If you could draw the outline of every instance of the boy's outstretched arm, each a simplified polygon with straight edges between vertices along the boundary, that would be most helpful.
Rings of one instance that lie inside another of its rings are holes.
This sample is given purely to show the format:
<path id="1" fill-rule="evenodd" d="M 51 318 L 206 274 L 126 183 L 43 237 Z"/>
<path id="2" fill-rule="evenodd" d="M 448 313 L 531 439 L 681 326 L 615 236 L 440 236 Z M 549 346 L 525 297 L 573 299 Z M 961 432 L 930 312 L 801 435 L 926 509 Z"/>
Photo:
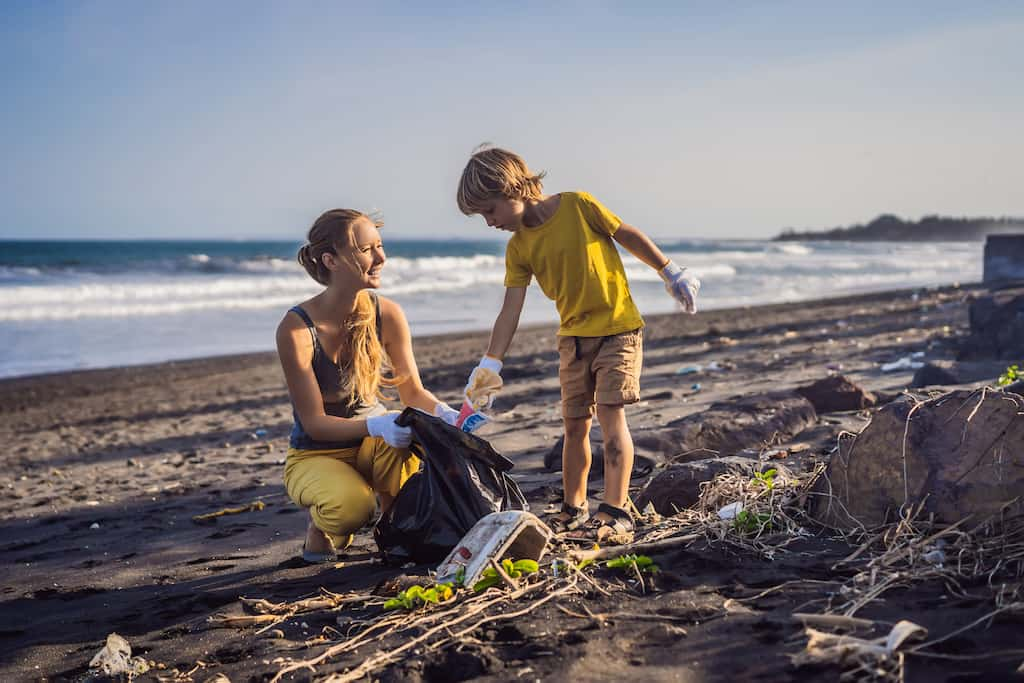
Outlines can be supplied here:
<path id="1" fill-rule="evenodd" d="M 614 240 L 638 259 L 654 269 L 659 271 L 668 264 L 669 260 L 655 243 L 637 227 L 624 223 L 623 222 L 613 236 Z"/>
<path id="2" fill-rule="evenodd" d="M 666 291 L 678 301 L 688 313 L 696 313 L 696 297 L 701 285 L 699 280 L 671 261 L 650 238 L 637 227 L 622 223 L 612 236 L 615 241 L 641 261 L 658 271 L 665 284 Z"/>
<path id="3" fill-rule="evenodd" d="M 466 400 L 475 403 L 477 399 L 472 395 L 477 391 L 484 391 L 486 395 L 486 404 L 488 408 L 501 385 L 500 374 L 503 364 L 503 359 L 510 346 L 518 325 L 526 294 L 526 287 L 507 287 L 502 307 L 494 324 L 486 354 L 470 374 L 464 393 Z M 482 389 L 475 387 L 476 376 L 483 369 L 498 375 L 497 385 Z"/>
<path id="4" fill-rule="evenodd" d="M 499 360 L 503 359 L 508 350 L 517 329 L 527 290 L 525 287 L 510 287 L 506 289 L 502 307 L 497 317 L 493 327 L 486 355 Z"/>

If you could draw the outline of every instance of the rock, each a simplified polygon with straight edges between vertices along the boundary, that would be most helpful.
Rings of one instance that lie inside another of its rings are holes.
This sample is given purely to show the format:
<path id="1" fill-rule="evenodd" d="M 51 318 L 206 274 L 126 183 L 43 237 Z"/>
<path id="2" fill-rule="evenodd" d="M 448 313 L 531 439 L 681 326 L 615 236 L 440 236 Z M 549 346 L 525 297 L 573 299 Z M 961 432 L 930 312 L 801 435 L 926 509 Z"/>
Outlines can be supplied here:
<path id="1" fill-rule="evenodd" d="M 588 479 L 591 480 L 602 477 L 604 472 L 604 451 L 602 443 L 594 443 L 594 432 L 591 436 L 591 443 L 592 459 Z M 559 438 L 549 451 L 544 455 L 544 465 L 547 470 L 553 472 L 562 471 L 562 453 L 564 437 Z M 657 463 L 650 458 L 635 454 L 631 477 L 646 476 L 653 470 Z"/>
<path id="2" fill-rule="evenodd" d="M 1024 288 L 1017 288 L 998 292 L 989 296 L 979 298 L 972 302 L 969 309 L 971 335 L 963 342 L 959 355 L 962 359 L 977 358 L 1024 359 Z"/>
<path id="3" fill-rule="evenodd" d="M 560 436 L 549 450 L 545 453 L 544 460 L 544 466 L 546 470 L 553 472 L 562 470 L 562 454 L 564 443 L 564 436 Z M 591 473 L 597 472 L 603 472 L 603 447 L 600 432 L 593 429 L 591 431 L 591 444 L 592 462 Z"/>
<path id="4" fill-rule="evenodd" d="M 829 485 L 836 500 L 819 495 L 813 511 L 826 524 L 844 527 L 878 525 L 895 518 L 901 506 L 925 501 L 922 516 L 934 515 L 937 522 L 953 523 L 971 514 L 979 522 L 996 512 L 1008 517 L 1024 513 L 1024 431 L 1024 397 L 1011 393 L 983 389 L 954 391 L 916 405 L 910 398 L 883 406 L 855 439 L 846 440 L 830 463 L 822 480 Z"/>
<path id="5" fill-rule="evenodd" d="M 697 503 L 700 497 L 700 485 L 723 473 L 736 469 L 753 474 L 759 463 L 758 459 L 739 456 L 724 456 L 671 465 L 658 474 L 645 486 L 636 502 L 638 508 L 643 509 L 650 503 L 659 514 L 672 515 Z"/>
<path id="6" fill-rule="evenodd" d="M 842 375 L 835 375 L 817 381 L 809 385 L 801 387 L 794 391 L 805 397 L 814 407 L 818 414 L 859 410 L 874 406 L 877 402 L 876 396 L 858 386 Z"/>
<path id="7" fill-rule="evenodd" d="M 762 446 L 787 441 L 815 423 L 817 415 L 811 402 L 802 396 L 789 392 L 775 392 L 742 397 L 734 400 L 713 403 L 707 410 L 667 423 L 678 444 L 677 453 L 706 448 L 724 455 L 732 454 L 747 448 L 758 448 Z"/>
<path id="8" fill-rule="evenodd" d="M 987 283 L 997 281 L 1024 280 L 1024 234 L 1007 234 L 1005 235 L 987 235 L 984 251 L 984 266 L 983 281 Z"/>
<path id="9" fill-rule="evenodd" d="M 927 363 L 921 368 L 916 371 L 911 383 L 911 387 L 921 387 L 939 385 L 950 385 L 973 384 L 981 382 L 993 383 L 1006 368 L 1006 363 L 1002 361 L 969 361 L 935 360 Z"/>

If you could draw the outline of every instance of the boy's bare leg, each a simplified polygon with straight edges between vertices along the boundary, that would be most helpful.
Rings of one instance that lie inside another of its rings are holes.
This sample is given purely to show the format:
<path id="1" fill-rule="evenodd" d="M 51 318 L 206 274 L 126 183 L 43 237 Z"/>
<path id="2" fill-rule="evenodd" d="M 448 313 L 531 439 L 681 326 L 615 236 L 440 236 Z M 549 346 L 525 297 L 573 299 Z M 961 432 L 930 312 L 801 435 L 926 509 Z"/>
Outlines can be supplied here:
<path id="1" fill-rule="evenodd" d="M 604 447 L 604 477 L 605 487 L 604 502 L 619 508 L 624 508 L 628 497 L 628 488 L 634 460 L 634 447 L 626 419 L 624 405 L 597 405 L 597 417 L 602 430 Z M 601 521 L 609 521 L 608 516 L 599 513 Z"/>
<path id="2" fill-rule="evenodd" d="M 563 417 L 565 431 L 562 458 L 564 499 L 567 504 L 576 507 L 585 506 L 587 498 L 586 491 L 587 478 L 591 464 L 590 431 L 592 421 L 591 417 L 577 418 Z"/>

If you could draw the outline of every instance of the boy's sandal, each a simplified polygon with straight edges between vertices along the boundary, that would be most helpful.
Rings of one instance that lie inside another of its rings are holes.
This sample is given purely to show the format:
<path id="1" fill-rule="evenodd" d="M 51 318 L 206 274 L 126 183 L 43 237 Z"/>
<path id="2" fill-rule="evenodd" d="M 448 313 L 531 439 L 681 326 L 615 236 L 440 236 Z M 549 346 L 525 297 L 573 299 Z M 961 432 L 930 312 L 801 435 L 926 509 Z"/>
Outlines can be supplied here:
<path id="1" fill-rule="evenodd" d="M 634 525 L 632 517 L 628 511 L 605 503 L 600 503 L 597 513 L 604 513 L 609 516 L 611 520 L 603 521 L 594 517 L 571 534 L 567 535 L 565 539 L 573 542 L 596 543 L 610 545 L 620 545 L 631 543 L 634 538 Z"/>
<path id="2" fill-rule="evenodd" d="M 554 534 L 561 534 L 578 529 L 582 525 L 590 519 L 590 515 L 586 506 L 575 507 L 563 502 L 560 512 L 548 519 L 547 524 Z"/>

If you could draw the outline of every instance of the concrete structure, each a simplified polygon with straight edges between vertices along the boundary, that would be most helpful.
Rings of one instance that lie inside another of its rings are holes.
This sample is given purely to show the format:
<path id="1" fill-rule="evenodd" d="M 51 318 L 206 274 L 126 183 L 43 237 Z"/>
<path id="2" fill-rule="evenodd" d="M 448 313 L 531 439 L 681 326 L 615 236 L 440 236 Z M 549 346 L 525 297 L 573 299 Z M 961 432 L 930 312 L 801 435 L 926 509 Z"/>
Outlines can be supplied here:
<path id="1" fill-rule="evenodd" d="M 1024 233 L 1018 234 L 988 235 L 984 252 L 984 282 L 989 282 L 1013 280 L 1024 280 Z"/>

